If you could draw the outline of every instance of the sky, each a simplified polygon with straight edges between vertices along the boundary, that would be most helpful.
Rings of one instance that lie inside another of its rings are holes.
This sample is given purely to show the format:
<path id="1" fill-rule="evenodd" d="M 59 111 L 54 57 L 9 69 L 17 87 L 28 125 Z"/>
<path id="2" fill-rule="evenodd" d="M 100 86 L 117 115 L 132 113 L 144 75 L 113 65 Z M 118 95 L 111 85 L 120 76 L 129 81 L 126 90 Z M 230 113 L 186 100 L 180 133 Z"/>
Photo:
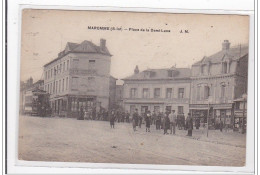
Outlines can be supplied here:
<path id="1" fill-rule="evenodd" d="M 150 68 L 169 68 L 175 65 L 177 67 L 191 67 L 192 64 L 200 60 L 205 56 L 209 56 L 221 50 L 223 40 L 229 40 L 232 46 L 243 44 L 248 44 L 249 34 L 249 17 L 238 15 L 216 15 L 194 14 L 147 13 L 125 12 L 70 11 L 58 10 L 35 10 L 27 9 L 22 12 L 21 51 L 21 70 L 20 77 L 22 82 L 31 77 L 36 81 L 43 78 L 43 65 L 56 58 L 59 52 L 63 50 L 68 42 L 80 43 L 86 40 L 91 41 L 98 46 L 101 38 L 106 39 L 106 46 L 112 55 L 111 60 L 111 67 L 110 74 L 119 79 L 124 78 L 133 74 L 135 66 L 138 65 L 140 71 Z M 121 30 L 96 30 L 88 29 L 89 26 L 96 26 L 123 29 Z M 151 29 L 164 30 L 170 30 L 170 32 L 151 32 Z M 129 28 L 139 29 L 139 31 L 134 31 Z M 183 32 L 188 29 L 188 33 Z"/>

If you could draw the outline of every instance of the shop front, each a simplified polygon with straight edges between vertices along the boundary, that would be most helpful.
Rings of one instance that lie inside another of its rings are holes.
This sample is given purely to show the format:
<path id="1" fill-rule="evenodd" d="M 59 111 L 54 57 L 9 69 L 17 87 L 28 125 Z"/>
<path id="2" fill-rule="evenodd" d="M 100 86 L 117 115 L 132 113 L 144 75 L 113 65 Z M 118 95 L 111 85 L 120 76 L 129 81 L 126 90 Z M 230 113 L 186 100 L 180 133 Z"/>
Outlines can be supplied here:
<path id="1" fill-rule="evenodd" d="M 96 109 L 100 103 L 97 103 L 96 98 L 95 96 L 77 96 L 65 95 L 67 96 L 58 97 L 54 99 L 51 101 L 52 107 L 52 113 L 54 116 L 67 117 L 77 118 L 79 116 L 80 108 L 82 107 L 84 111 L 86 111 L 90 113 L 95 116 L 96 110 Z"/>

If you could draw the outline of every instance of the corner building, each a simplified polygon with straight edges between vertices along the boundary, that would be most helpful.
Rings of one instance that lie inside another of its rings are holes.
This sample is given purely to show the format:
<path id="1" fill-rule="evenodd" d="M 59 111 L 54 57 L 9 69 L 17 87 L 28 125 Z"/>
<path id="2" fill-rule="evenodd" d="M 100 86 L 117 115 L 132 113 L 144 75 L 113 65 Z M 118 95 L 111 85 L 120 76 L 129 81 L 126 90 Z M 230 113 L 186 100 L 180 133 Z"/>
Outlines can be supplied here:
<path id="1" fill-rule="evenodd" d="M 64 50 L 58 54 L 58 57 L 52 61 L 44 65 L 44 90 L 50 93 L 50 101 L 52 109 L 52 114 L 69 117 L 75 117 L 77 116 L 81 106 L 88 110 L 99 110 L 101 107 L 107 109 L 109 105 L 110 78 L 110 72 L 111 56 L 106 46 L 106 40 L 102 39 L 100 41 L 100 46 L 98 46 L 89 41 L 84 41 L 80 44 L 68 42 Z"/>
<path id="2" fill-rule="evenodd" d="M 202 123 L 207 123 L 207 118 L 209 115 L 209 125 L 216 127 L 219 123 L 221 119 L 226 126 L 233 127 L 234 121 L 234 100 L 240 97 L 247 92 L 247 83 L 248 61 L 248 47 L 240 45 L 234 47 L 230 47 L 230 43 L 227 39 L 222 44 L 222 50 L 208 57 L 205 57 L 200 61 L 192 65 L 191 88 L 191 96 L 190 107 L 191 113 L 194 118 L 200 118 Z"/>
<path id="3" fill-rule="evenodd" d="M 186 116 L 189 111 L 190 84 L 190 78 L 191 72 L 189 68 L 177 68 L 173 67 L 168 69 L 148 69 L 139 73 L 138 67 L 136 67 L 134 75 L 131 76 L 124 79 L 123 92 L 123 103 L 125 110 L 130 111 L 130 114 L 134 112 L 135 108 L 137 108 L 139 113 L 143 113 L 147 110 L 158 112 L 164 112 L 167 110 L 175 110 L 177 114 L 183 114 Z"/>

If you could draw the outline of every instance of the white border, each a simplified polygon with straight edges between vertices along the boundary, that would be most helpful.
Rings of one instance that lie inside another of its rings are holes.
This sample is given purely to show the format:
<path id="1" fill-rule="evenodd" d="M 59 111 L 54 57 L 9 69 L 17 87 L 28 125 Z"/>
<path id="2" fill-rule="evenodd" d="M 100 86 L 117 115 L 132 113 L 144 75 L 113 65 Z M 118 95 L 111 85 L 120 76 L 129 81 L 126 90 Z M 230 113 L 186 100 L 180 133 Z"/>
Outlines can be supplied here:
<path id="1" fill-rule="evenodd" d="M 185 7 L 179 3 L 175 7 L 175 9 L 170 9 L 169 1 L 162 5 L 157 1 L 148 8 L 144 8 L 144 3 L 137 5 L 143 8 L 134 8 L 136 3 L 129 2 L 123 5 L 121 2 L 121 7 L 115 7 L 115 4 L 105 2 L 97 8 L 94 1 L 89 1 L 87 7 L 85 2 L 80 1 L 76 3 L 79 6 L 67 6 L 70 5 L 75 5 L 75 2 L 67 1 L 64 3 L 59 2 L 60 6 L 47 6 L 44 4 L 57 5 L 57 2 L 45 1 L 37 1 L 37 5 L 32 5 L 32 1 L 20 1 L 20 6 L 17 1 L 16 7 L 11 7 L 8 12 L 8 77 L 8 160 L 8 173 L 53 173 L 53 172 L 60 173 L 97 173 L 104 172 L 104 170 L 96 168 L 106 168 L 105 172 L 121 173 L 126 172 L 121 168 L 128 168 L 127 173 L 135 172 L 140 173 L 144 172 L 147 173 L 155 172 L 150 170 L 133 170 L 136 169 L 148 169 L 179 170 L 183 171 L 175 171 L 175 173 L 183 173 L 184 171 L 195 174 L 194 170 L 199 171 L 214 172 L 218 172 L 222 171 L 234 173 L 235 172 L 253 172 L 254 166 L 254 122 L 253 118 L 248 117 L 247 148 L 247 165 L 244 167 L 230 167 L 196 166 L 182 166 L 160 165 L 110 164 L 84 163 L 45 162 L 37 162 L 19 161 L 14 157 L 17 157 L 17 146 L 18 132 L 19 100 L 19 94 L 20 48 L 21 9 L 26 8 L 49 9 L 85 10 L 124 11 L 149 12 L 187 13 L 221 14 L 233 14 L 250 15 L 249 69 L 248 103 L 248 106 L 254 106 L 253 96 L 254 98 L 254 54 L 253 56 L 254 50 L 254 22 L 252 8 L 248 1 L 241 6 L 241 4 L 233 1 L 232 5 L 230 7 L 230 0 L 224 2 L 229 5 L 229 10 L 213 10 L 222 8 L 216 3 L 206 7 L 212 10 L 198 10 L 202 8 L 201 3 L 208 1 L 206 0 L 201 0 L 195 1 L 197 6 L 193 3 L 189 2 L 193 10 L 179 9 Z M 254 116 L 254 108 L 248 108 L 248 116 Z M 238 9 L 244 9 L 247 11 L 235 11 Z M 169 171 L 158 171 L 161 173 L 166 173 Z M 52 166 L 53 168 L 43 167 L 45 166 Z M 112 170 L 112 168 L 119 168 L 116 170 Z M 62 168 L 54 168 L 55 167 L 64 167 Z M 13 104 L 16 104 L 15 109 Z M 85 167 L 84 169 L 78 167 Z M 187 9 L 187 4 L 185 6 Z"/>

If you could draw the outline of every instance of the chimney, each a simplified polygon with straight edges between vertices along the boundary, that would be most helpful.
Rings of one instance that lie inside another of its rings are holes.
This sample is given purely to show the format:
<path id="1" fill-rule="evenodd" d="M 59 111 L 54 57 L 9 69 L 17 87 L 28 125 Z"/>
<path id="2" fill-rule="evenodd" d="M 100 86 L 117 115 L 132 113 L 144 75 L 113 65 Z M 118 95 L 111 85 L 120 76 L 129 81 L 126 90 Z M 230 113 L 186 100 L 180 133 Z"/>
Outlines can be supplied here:
<path id="1" fill-rule="evenodd" d="M 139 69 L 137 64 L 134 71 L 135 74 L 138 74 L 139 73 Z"/>
<path id="2" fill-rule="evenodd" d="M 100 46 L 101 50 L 103 50 L 104 51 L 106 47 L 106 40 L 104 39 L 100 39 Z"/>
<path id="3" fill-rule="evenodd" d="M 225 50 L 229 50 L 231 42 L 230 44 L 229 40 L 224 40 L 224 42 L 222 44 L 222 50 L 224 51 Z"/>

